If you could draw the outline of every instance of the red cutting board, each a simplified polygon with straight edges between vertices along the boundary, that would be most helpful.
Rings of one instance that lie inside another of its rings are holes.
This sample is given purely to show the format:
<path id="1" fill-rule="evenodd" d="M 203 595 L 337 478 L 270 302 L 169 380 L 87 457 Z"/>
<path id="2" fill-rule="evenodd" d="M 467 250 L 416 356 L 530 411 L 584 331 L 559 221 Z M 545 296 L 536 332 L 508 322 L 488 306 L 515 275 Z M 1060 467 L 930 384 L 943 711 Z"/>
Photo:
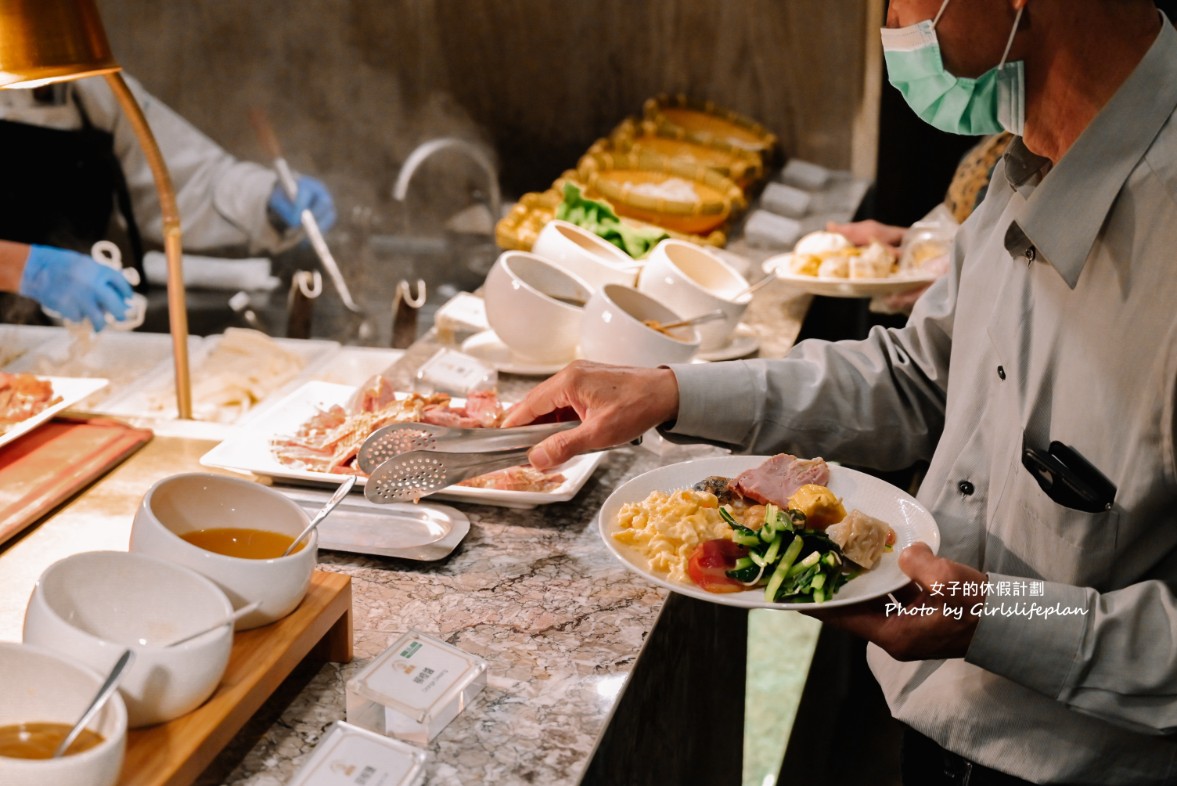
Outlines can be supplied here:
<path id="1" fill-rule="evenodd" d="M 149 441 L 153 435 L 151 430 L 133 427 L 119 421 L 105 418 L 56 418 L 0 449 L 0 545 L 40 519 L 106 473 Z"/>

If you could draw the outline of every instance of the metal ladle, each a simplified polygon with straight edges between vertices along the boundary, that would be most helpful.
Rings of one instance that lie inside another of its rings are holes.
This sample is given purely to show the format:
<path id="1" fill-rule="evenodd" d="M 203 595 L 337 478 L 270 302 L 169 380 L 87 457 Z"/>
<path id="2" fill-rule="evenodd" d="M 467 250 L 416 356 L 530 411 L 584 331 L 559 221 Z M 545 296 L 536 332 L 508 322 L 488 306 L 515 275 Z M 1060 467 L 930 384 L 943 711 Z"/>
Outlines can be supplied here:
<path id="1" fill-rule="evenodd" d="M 132 650 L 126 649 L 117 661 L 90 704 L 53 752 L 52 758 L 59 758 L 63 756 L 95 714 L 101 709 L 115 689 L 122 675 L 134 657 Z"/>
<path id="2" fill-rule="evenodd" d="M 306 538 L 347 495 L 357 482 L 358 476 L 352 474 L 340 485 L 330 499 L 315 515 L 308 525 L 291 543 L 281 556 L 286 556 L 292 553 L 296 545 Z"/>

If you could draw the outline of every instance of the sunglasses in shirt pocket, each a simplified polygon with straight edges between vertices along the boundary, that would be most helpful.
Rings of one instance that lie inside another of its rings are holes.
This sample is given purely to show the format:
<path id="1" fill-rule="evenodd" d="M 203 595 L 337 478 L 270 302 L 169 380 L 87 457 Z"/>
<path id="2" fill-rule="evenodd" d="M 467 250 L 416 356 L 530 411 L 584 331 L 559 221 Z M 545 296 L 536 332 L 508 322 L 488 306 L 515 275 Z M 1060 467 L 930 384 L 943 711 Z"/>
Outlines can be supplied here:
<path id="1" fill-rule="evenodd" d="M 1058 441 L 1052 441 L 1046 451 L 1023 445 L 1022 465 L 1035 479 L 1042 490 L 1055 502 L 1065 507 L 1090 513 L 1098 513 L 1111 510 L 1116 492 L 1114 484 L 1084 457 L 1072 448 Z"/>
<path id="2" fill-rule="evenodd" d="M 1001 537 L 1013 551 L 1035 566 L 1047 580 L 1100 587 L 1109 579 L 1118 535 L 1119 513 L 1114 505 L 1115 487 L 1084 458 L 1061 443 L 1051 443 L 1055 450 L 1036 451 L 1024 445 L 1021 458 L 1022 470 L 1014 475 L 1009 493 L 1015 507 L 1010 512 L 1016 519 L 1008 523 Z M 1097 475 L 1086 474 L 1089 466 Z"/>

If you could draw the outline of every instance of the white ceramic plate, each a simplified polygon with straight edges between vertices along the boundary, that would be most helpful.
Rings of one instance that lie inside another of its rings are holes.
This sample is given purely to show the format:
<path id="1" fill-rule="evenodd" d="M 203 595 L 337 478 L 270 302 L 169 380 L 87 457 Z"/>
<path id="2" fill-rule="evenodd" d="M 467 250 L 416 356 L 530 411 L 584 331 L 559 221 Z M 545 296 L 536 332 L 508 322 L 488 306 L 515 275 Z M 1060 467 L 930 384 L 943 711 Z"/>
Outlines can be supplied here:
<path id="1" fill-rule="evenodd" d="M 886 278 L 848 279 L 800 275 L 788 271 L 790 253 L 773 255 L 763 263 L 763 272 L 776 275 L 778 279 L 787 283 L 791 286 L 811 294 L 833 297 L 853 297 L 866 298 L 911 290 L 931 284 L 939 276 L 930 273 L 898 274 Z"/>
<path id="2" fill-rule="evenodd" d="M 493 330 L 487 330 L 472 336 L 464 341 L 461 347 L 462 352 L 478 359 L 490 365 L 500 372 L 532 377 L 545 377 L 550 376 L 561 370 L 569 361 L 550 363 L 543 363 L 519 356 L 503 343 Z"/>
<path id="3" fill-rule="evenodd" d="M 938 552 L 940 540 L 938 528 L 930 513 L 914 498 L 897 488 L 872 476 L 831 464 L 829 487 L 842 500 L 847 511 L 856 509 L 887 522 L 896 532 L 897 538 L 893 550 L 885 554 L 877 566 L 848 581 L 833 598 L 821 604 L 822 608 L 847 605 L 878 597 L 897 590 L 909 581 L 898 565 L 898 552 L 917 541 L 922 541 Z M 617 516 L 623 504 L 643 501 L 653 490 L 670 491 L 688 487 L 711 475 L 732 477 L 765 461 L 766 456 L 724 456 L 696 459 L 655 469 L 630 480 L 617 489 L 605 502 L 599 515 L 598 525 L 607 548 L 630 570 L 671 591 L 714 603 L 749 608 L 814 609 L 813 603 L 770 603 L 765 601 L 763 587 L 735 593 L 710 593 L 692 583 L 672 581 L 664 574 L 652 571 L 639 551 L 615 540 L 612 535 L 617 529 Z"/>
<path id="4" fill-rule="evenodd" d="M 10 426 L 7 430 L 0 434 L 0 448 L 33 430 L 67 408 L 84 399 L 108 384 L 107 379 L 89 378 L 77 378 L 37 376 L 52 383 L 54 394 L 62 398 L 58 403 L 46 408 L 33 416 Z"/>
<path id="5" fill-rule="evenodd" d="M 759 350 L 759 340 L 752 328 L 744 323 L 740 323 L 725 346 L 713 350 L 696 353 L 696 359 L 710 362 L 730 360 L 746 357 Z"/>
<path id="6" fill-rule="evenodd" d="M 336 486 L 345 479 L 345 475 L 306 470 L 280 463 L 271 450 L 271 440 L 294 434 L 304 422 L 322 409 L 338 404 L 345 404 L 355 390 L 354 386 L 311 381 L 293 391 L 257 418 L 238 426 L 231 436 L 203 456 L 200 462 L 206 466 L 249 472 L 263 476 L 302 483 Z M 566 481 L 551 492 L 526 492 L 453 486 L 431 495 L 429 499 L 445 499 L 499 506 L 527 508 L 572 499 L 588 479 L 604 457 L 604 453 L 594 453 L 576 457 L 555 470 L 564 474 Z M 357 487 L 366 485 L 366 477 L 360 477 Z"/>
<path id="7" fill-rule="evenodd" d="M 466 515 L 452 507 L 427 503 L 407 503 L 379 504 L 368 501 L 361 495 L 352 493 L 318 526 L 318 547 L 324 549 L 423 561 L 434 561 L 448 556 L 470 530 L 470 523 Z M 333 492 L 329 490 L 314 490 L 306 488 L 278 487 L 279 491 L 290 498 L 312 516 L 327 502 Z"/>

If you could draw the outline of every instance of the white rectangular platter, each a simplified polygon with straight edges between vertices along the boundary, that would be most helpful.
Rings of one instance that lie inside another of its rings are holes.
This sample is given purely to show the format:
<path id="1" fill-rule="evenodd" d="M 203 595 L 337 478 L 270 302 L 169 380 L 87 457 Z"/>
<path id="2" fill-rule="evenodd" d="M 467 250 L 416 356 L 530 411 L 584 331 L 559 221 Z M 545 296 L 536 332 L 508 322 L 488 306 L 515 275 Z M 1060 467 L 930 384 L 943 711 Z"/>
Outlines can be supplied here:
<path id="1" fill-rule="evenodd" d="M 354 386 L 312 381 L 304 384 L 276 403 L 258 417 L 238 426 L 234 433 L 202 457 L 201 463 L 207 466 L 249 472 L 258 475 L 300 483 L 337 485 L 345 479 L 344 475 L 306 470 L 281 463 L 271 451 L 272 439 L 294 434 L 304 422 L 321 410 L 337 404 L 345 404 L 355 390 Z M 576 495 L 603 458 L 604 453 L 592 453 L 577 457 L 556 469 L 566 477 L 563 484 L 549 492 L 528 492 L 453 486 L 430 496 L 430 499 L 443 499 L 507 507 L 527 508 L 545 504 L 568 501 Z M 356 486 L 364 485 L 367 478 L 361 477 Z"/>
<path id="2" fill-rule="evenodd" d="M 65 334 L 65 328 L 36 325 L 0 324 L 0 369 L 7 371 L 16 371 L 29 370 L 20 367 L 26 354 L 55 341 Z"/>
<path id="3" fill-rule="evenodd" d="M 173 368 L 169 365 L 157 368 L 125 395 L 106 402 L 102 408 L 103 412 L 127 417 L 171 420 L 177 417 L 175 401 Z M 319 365 L 329 360 L 340 345 L 336 341 L 271 338 L 276 345 L 299 356 L 303 361 L 303 368 L 286 382 L 273 390 L 254 405 L 254 409 L 281 397 L 315 372 Z M 204 363 L 222 339 L 223 335 L 206 337 L 190 358 L 190 373 L 195 383 L 205 372 Z M 247 410 L 234 417 L 228 414 L 219 418 L 219 422 L 232 423 L 249 416 L 251 411 Z M 192 405 L 197 418 L 201 420 L 202 402 L 194 400 Z"/>
<path id="4" fill-rule="evenodd" d="M 12 425 L 0 435 L 0 448 L 32 431 L 58 414 L 89 396 L 106 385 L 108 380 L 93 378 L 68 378 L 39 376 L 52 384 L 54 392 L 61 400 L 33 416 Z"/>
<path id="5" fill-rule="evenodd" d="M 98 334 L 79 335 L 62 328 L 45 328 L 54 332 L 51 339 L 28 351 L 5 369 L 10 371 L 74 378 L 106 378 L 109 384 L 77 404 L 76 408 L 99 413 L 107 402 L 113 402 L 139 388 L 145 380 L 167 374 L 169 381 L 173 366 L 172 337 L 168 334 L 106 330 Z M 196 356 L 203 339 L 197 335 L 188 338 L 189 356 Z"/>

